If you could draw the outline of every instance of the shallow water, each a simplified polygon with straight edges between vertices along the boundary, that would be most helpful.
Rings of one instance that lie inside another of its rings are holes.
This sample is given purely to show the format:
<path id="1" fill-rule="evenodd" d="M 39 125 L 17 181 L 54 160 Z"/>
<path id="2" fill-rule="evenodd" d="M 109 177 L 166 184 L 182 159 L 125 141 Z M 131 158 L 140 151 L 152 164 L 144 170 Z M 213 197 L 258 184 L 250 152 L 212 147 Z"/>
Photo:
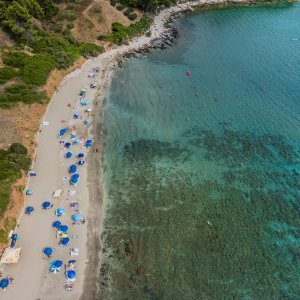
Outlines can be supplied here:
<path id="1" fill-rule="evenodd" d="M 146 57 L 132 58 L 116 71 L 105 105 L 104 135 L 105 139 L 103 160 L 106 198 L 106 208 L 102 241 L 104 245 L 101 272 L 102 299 L 300 299 L 300 239 L 299 198 L 300 182 L 299 147 L 300 129 L 300 4 L 296 3 L 285 7 L 246 7 L 204 10 L 179 18 L 173 23 L 180 33 L 180 38 L 174 47 L 164 51 L 154 50 Z M 186 70 L 191 70 L 192 76 L 186 76 Z"/>

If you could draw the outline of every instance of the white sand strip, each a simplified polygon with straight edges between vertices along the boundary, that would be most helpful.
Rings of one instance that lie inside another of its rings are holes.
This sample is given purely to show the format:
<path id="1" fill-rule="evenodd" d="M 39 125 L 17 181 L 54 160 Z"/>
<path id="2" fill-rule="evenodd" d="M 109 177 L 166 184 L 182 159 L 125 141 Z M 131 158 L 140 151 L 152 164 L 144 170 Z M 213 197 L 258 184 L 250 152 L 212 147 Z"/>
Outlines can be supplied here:
<path id="1" fill-rule="evenodd" d="M 80 125 L 82 120 L 73 120 L 73 113 L 76 109 L 83 116 L 83 110 L 79 105 L 79 92 L 80 88 L 89 86 L 94 80 L 87 77 L 94 67 L 101 64 L 101 59 L 91 60 L 74 74 L 69 75 L 64 81 L 52 100 L 43 120 L 49 122 L 49 126 L 44 126 L 39 135 L 36 157 L 33 167 L 38 176 L 29 178 L 28 187 L 33 190 L 33 196 L 25 196 L 25 206 L 32 205 L 35 209 L 34 213 L 29 216 L 22 214 L 17 232 L 20 238 L 16 245 L 22 247 L 21 258 L 16 265 L 10 265 L 4 274 L 13 276 L 15 281 L 6 291 L 0 294 L 1 299 L 78 299 L 82 293 L 85 267 L 87 261 L 86 250 L 86 225 L 72 226 L 71 216 L 74 212 L 70 209 L 67 193 L 70 188 L 69 182 L 62 179 L 68 174 L 68 166 L 75 162 L 75 157 L 68 160 L 64 157 L 65 150 L 59 143 L 57 135 L 60 129 L 66 126 L 75 124 L 78 136 L 87 135 L 87 129 Z M 57 274 L 49 274 L 49 262 L 53 259 L 59 259 L 66 263 L 70 259 L 69 252 L 69 247 L 59 247 L 56 238 L 56 231 L 52 226 L 53 221 L 57 219 L 69 227 L 70 246 L 79 248 L 80 252 L 77 261 L 78 276 L 72 292 L 66 292 L 63 287 L 66 281 L 63 270 Z M 78 168 L 80 176 L 79 184 L 75 188 L 80 201 L 80 210 L 85 217 L 87 214 L 89 197 L 87 183 L 87 165 Z M 51 259 L 45 258 L 42 251 L 45 246 L 50 246 L 55 249 Z M 64 191 L 61 199 L 51 199 L 52 194 L 55 189 L 60 189 Z M 41 209 L 41 203 L 48 200 L 53 203 L 54 207 L 46 211 Z M 54 215 L 57 207 L 64 207 L 66 214 L 59 219 Z M 75 155 L 80 152 L 89 153 L 78 145 L 69 148 Z M 87 99 L 93 100 L 97 90 L 88 88 Z M 68 103 L 75 107 L 74 109 L 67 107 Z M 62 124 L 62 120 L 67 121 Z"/>

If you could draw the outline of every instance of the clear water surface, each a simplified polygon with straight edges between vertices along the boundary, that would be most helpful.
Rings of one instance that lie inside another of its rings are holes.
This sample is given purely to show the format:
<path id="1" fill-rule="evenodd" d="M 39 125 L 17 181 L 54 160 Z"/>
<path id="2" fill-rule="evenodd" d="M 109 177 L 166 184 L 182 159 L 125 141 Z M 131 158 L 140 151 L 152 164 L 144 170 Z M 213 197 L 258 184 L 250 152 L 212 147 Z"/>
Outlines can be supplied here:
<path id="1" fill-rule="evenodd" d="M 116 71 L 105 105 L 104 140 L 104 154 L 103 158 L 106 200 L 104 230 L 101 238 L 104 245 L 101 272 L 102 299 L 300 299 L 300 210 L 300 167 L 299 162 L 300 120 L 300 2 L 281 7 L 264 6 L 201 10 L 177 19 L 173 25 L 180 31 L 180 37 L 175 46 L 167 50 L 154 50 L 145 57 L 132 58 Z M 186 70 L 191 70 L 192 76 L 186 76 Z"/>

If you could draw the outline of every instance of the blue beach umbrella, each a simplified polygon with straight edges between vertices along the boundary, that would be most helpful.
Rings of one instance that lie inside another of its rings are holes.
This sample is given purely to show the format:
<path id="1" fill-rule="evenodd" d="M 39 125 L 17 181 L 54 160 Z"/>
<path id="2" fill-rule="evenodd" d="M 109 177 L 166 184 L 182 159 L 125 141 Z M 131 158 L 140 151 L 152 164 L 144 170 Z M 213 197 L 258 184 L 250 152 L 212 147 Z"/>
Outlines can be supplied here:
<path id="1" fill-rule="evenodd" d="M 26 189 L 26 195 L 32 195 L 33 192 L 32 189 L 28 189 L 27 191 Z"/>
<path id="2" fill-rule="evenodd" d="M 68 142 L 63 145 L 67 148 L 68 148 L 72 145 Z"/>
<path id="3" fill-rule="evenodd" d="M 54 273 L 58 273 L 59 272 L 62 265 L 63 264 L 62 261 L 58 260 L 57 260 L 50 262 L 50 272 Z"/>
<path id="4" fill-rule="evenodd" d="M 59 135 L 62 136 L 69 130 L 67 128 L 63 128 L 59 131 Z"/>
<path id="5" fill-rule="evenodd" d="M 69 173 L 76 173 L 77 172 L 77 168 L 76 165 L 71 165 L 69 168 Z"/>
<path id="6" fill-rule="evenodd" d="M 69 241 L 69 238 L 63 238 L 62 240 L 61 238 L 60 244 L 65 246 L 68 245 Z"/>
<path id="7" fill-rule="evenodd" d="M 47 247 L 43 249 L 43 253 L 47 256 L 50 257 L 50 255 L 51 255 L 53 251 L 51 247 Z"/>
<path id="8" fill-rule="evenodd" d="M 87 148 L 91 146 L 92 142 L 92 140 L 87 140 L 85 143 L 85 145 Z"/>
<path id="9" fill-rule="evenodd" d="M 79 158 L 83 158 L 84 156 L 84 154 L 82 153 L 80 153 L 76 156 Z"/>
<path id="10" fill-rule="evenodd" d="M 48 201 L 46 201 L 42 203 L 43 210 L 44 209 L 46 209 L 50 207 L 51 205 L 52 204 Z"/>
<path id="11" fill-rule="evenodd" d="M 54 263 L 54 266 L 58 268 L 60 268 L 63 264 L 64 263 L 60 260 L 56 260 Z"/>
<path id="12" fill-rule="evenodd" d="M 68 231 L 68 226 L 67 225 L 63 225 L 59 227 L 59 230 L 65 233 Z"/>
<path id="13" fill-rule="evenodd" d="M 67 277 L 67 278 L 72 279 L 76 277 L 76 272 L 74 270 L 71 270 L 67 271 L 67 275 L 66 273 Z"/>
<path id="14" fill-rule="evenodd" d="M 30 213 L 29 214 L 33 212 L 34 211 L 34 207 L 30 206 L 29 206 L 27 207 L 26 208 L 26 213 Z"/>
<path id="15" fill-rule="evenodd" d="M 73 174 L 72 177 L 73 178 L 79 179 L 80 175 L 78 174 Z"/>
<path id="16" fill-rule="evenodd" d="M 56 211 L 56 215 L 58 216 L 62 216 L 64 213 L 64 209 L 62 208 L 58 208 Z"/>
<path id="17" fill-rule="evenodd" d="M 55 221 L 54 221 L 52 225 L 53 227 L 58 229 L 61 225 L 61 222 L 57 220 Z"/>
<path id="18" fill-rule="evenodd" d="M 78 183 L 78 179 L 77 178 L 73 178 L 72 176 L 70 183 L 72 185 L 76 185 Z"/>
<path id="19" fill-rule="evenodd" d="M 73 220 L 75 221 L 79 221 L 81 219 L 81 215 L 79 214 L 74 214 L 72 217 Z"/>
<path id="20" fill-rule="evenodd" d="M 88 105 L 89 103 L 88 99 L 81 99 L 80 102 L 81 105 Z"/>
<path id="21" fill-rule="evenodd" d="M 81 142 L 82 141 L 78 138 L 75 138 L 73 141 L 74 144 L 77 144 Z"/>
<path id="22" fill-rule="evenodd" d="M 69 260 L 68 263 L 71 264 L 76 263 L 76 260 Z"/>
<path id="23" fill-rule="evenodd" d="M 5 278 L 1 280 L 0 283 L 0 287 L 1 289 L 5 289 L 9 284 L 9 280 L 6 278 Z"/>
<path id="24" fill-rule="evenodd" d="M 72 157 L 72 152 L 68 151 L 67 153 L 66 151 L 65 157 L 68 158 Z"/>
<path id="25" fill-rule="evenodd" d="M 84 165 L 85 161 L 83 160 L 79 160 L 78 162 L 78 166 L 79 164 L 80 166 Z"/>

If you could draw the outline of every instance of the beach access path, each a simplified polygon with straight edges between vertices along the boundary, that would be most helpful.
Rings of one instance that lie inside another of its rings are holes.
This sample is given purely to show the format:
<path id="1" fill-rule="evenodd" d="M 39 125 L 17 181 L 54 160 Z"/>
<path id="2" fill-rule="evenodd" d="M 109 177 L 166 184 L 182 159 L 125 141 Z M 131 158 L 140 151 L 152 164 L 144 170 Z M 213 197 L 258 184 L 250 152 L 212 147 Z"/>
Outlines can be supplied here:
<path id="1" fill-rule="evenodd" d="M 68 167 L 75 162 L 72 158 L 68 160 L 64 157 L 65 149 L 59 142 L 57 135 L 61 128 L 80 124 L 73 119 L 73 112 L 79 107 L 79 92 L 81 88 L 88 87 L 94 80 L 87 77 L 94 67 L 101 66 L 101 59 L 89 60 L 89 61 L 79 69 L 67 76 L 52 99 L 43 120 L 49 122 L 49 126 L 43 126 L 38 138 L 35 159 L 32 168 L 36 173 L 37 177 L 30 177 L 27 187 L 33 190 L 33 194 L 25 197 L 25 206 L 32 205 L 36 210 L 29 216 L 22 213 L 16 233 L 20 236 L 15 247 L 21 247 L 21 258 L 17 264 L 9 266 L 5 273 L 15 278 L 13 284 L 5 291 L 0 293 L 0 299 L 22 299 L 26 300 L 45 299 L 79 299 L 83 290 L 85 269 L 88 262 L 86 245 L 87 241 L 87 225 L 73 226 L 71 218 L 73 212 L 69 206 L 68 195 L 68 189 L 76 190 L 77 194 L 74 200 L 79 199 L 79 208 L 83 216 L 87 216 L 89 201 L 89 196 L 87 178 L 87 165 L 79 168 L 80 179 L 77 187 L 70 187 L 69 181 L 63 178 L 68 175 Z M 80 249 L 79 256 L 75 258 L 78 276 L 72 292 L 64 291 L 64 285 L 66 281 L 63 266 L 58 274 L 49 274 L 49 261 L 60 258 L 66 264 L 70 258 L 69 252 L 71 246 Z M 58 220 L 69 227 L 70 247 L 60 247 L 56 238 L 56 230 L 51 226 L 54 220 Z M 88 88 L 87 97 L 91 102 L 96 97 L 97 89 Z M 54 250 L 51 258 L 46 258 L 42 251 L 47 246 L 51 246 Z M 55 189 L 62 189 L 63 193 L 61 199 L 53 199 L 52 195 Z M 65 215 L 59 218 L 55 216 L 55 210 L 58 206 L 65 209 Z M 41 204 L 45 201 L 50 201 L 55 206 L 48 210 L 43 210 Z M 75 155 L 80 152 L 89 153 L 78 145 L 70 149 Z M 87 136 L 87 128 L 77 128 L 83 132 Z M 80 114 L 84 113 L 81 108 Z"/>

